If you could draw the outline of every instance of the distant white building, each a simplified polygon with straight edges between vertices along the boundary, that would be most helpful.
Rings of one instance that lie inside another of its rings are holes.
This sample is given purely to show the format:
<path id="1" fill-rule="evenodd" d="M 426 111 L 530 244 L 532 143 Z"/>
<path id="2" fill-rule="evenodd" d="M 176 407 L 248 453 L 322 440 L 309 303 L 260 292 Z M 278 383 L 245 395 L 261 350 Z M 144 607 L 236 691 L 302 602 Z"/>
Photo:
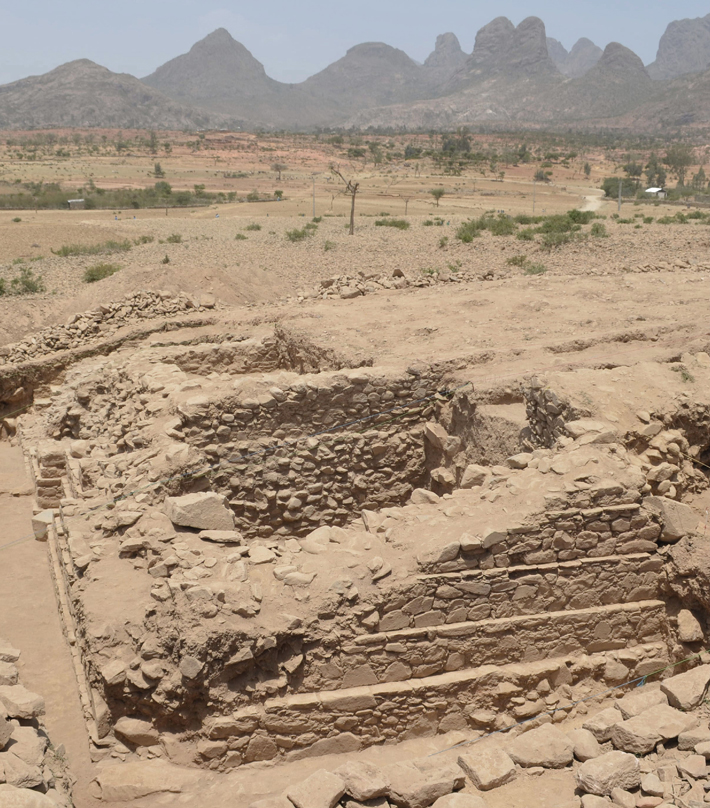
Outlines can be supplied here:
<path id="1" fill-rule="evenodd" d="M 85 205 L 85 201 L 82 197 L 82 199 L 72 199 L 68 200 L 68 204 L 70 209 L 84 209 Z"/>
<path id="2" fill-rule="evenodd" d="M 664 189 L 660 188 L 653 187 L 645 190 L 645 194 L 650 194 L 654 196 L 659 199 L 664 199 L 668 196 Z"/>

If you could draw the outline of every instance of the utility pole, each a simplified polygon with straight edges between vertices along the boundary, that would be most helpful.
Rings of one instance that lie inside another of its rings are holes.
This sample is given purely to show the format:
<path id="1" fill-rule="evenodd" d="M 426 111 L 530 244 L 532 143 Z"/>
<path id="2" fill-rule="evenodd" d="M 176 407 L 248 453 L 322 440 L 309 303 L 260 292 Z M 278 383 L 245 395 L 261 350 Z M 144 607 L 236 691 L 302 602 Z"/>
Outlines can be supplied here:
<path id="1" fill-rule="evenodd" d="M 619 182 L 618 195 L 618 210 L 619 214 L 621 212 L 622 196 L 622 181 L 620 178 Z"/>
<path id="2" fill-rule="evenodd" d="M 313 217 L 315 220 L 316 216 L 316 211 L 315 190 L 315 175 L 313 175 L 313 194 L 312 199 L 313 203 L 312 207 L 313 213 Z"/>
<path id="3" fill-rule="evenodd" d="M 535 215 L 536 197 L 536 183 L 534 178 L 533 180 L 533 216 Z"/>

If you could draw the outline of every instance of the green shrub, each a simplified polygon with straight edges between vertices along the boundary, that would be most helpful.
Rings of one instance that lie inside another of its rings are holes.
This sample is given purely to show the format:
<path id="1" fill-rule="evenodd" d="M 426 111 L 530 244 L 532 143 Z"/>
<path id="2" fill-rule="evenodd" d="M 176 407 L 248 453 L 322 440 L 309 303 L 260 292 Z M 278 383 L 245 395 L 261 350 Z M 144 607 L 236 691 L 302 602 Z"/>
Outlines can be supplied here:
<path id="1" fill-rule="evenodd" d="M 470 221 L 463 223 L 457 228 L 456 235 L 457 238 L 464 243 L 470 243 L 475 238 L 480 236 L 483 229 L 480 225 L 478 220 L 470 220 Z"/>
<path id="2" fill-rule="evenodd" d="M 567 217 L 574 223 L 583 225 L 587 224 L 597 217 L 593 211 L 581 211 L 577 209 L 574 209 L 567 212 Z"/>
<path id="3" fill-rule="evenodd" d="M 447 247 L 449 240 L 448 236 L 444 236 L 439 239 L 439 248 L 443 249 Z"/>
<path id="4" fill-rule="evenodd" d="M 650 216 L 643 218 L 643 223 L 645 224 L 649 224 L 653 223 L 654 219 L 654 217 Z"/>
<path id="5" fill-rule="evenodd" d="M 512 266 L 516 266 L 521 267 L 525 266 L 528 260 L 527 256 L 520 254 L 522 255 L 516 255 L 511 257 L 506 260 L 506 264 Z"/>
<path id="6" fill-rule="evenodd" d="M 4 278 L 0 278 L 0 296 L 3 296 L 7 294 L 7 286 L 6 282 Z"/>
<path id="7" fill-rule="evenodd" d="M 573 239 L 572 234 L 568 232 L 553 232 L 544 232 L 541 244 L 542 248 L 546 250 L 556 249 L 570 243 Z"/>
<path id="8" fill-rule="evenodd" d="M 173 243 L 177 244 L 182 243 L 182 235 L 178 233 L 174 233 L 167 237 L 166 241 L 169 243 Z"/>
<path id="9" fill-rule="evenodd" d="M 170 259 L 168 255 L 166 254 L 162 260 L 161 264 L 168 264 L 170 263 Z"/>
<path id="10" fill-rule="evenodd" d="M 409 229 L 410 225 L 408 221 L 400 219 L 391 219 L 386 219 L 375 220 L 375 226 L 380 226 L 393 227 L 401 230 L 405 230 Z"/>
<path id="11" fill-rule="evenodd" d="M 128 239 L 121 241 L 109 240 L 100 244 L 92 245 L 70 244 L 64 245 L 57 250 L 52 250 L 53 254 L 63 257 L 79 256 L 84 255 L 107 254 L 118 252 L 125 252 L 132 249 L 132 244 Z"/>
<path id="12" fill-rule="evenodd" d="M 312 222 L 318 224 L 322 221 L 322 216 L 317 216 L 319 217 L 313 217 Z"/>
<path id="13" fill-rule="evenodd" d="M 237 233 L 235 237 L 235 240 L 247 240 L 247 236 L 241 233 Z"/>
<path id="14" fill-rule="evenodd" d="M 327 240 L 324 243 L 323 247 L 325 252 L 335 249 L 336 245 L 334 242 Z"/>
<path id="15" fill-rule="evenodd" d="M 287 230 L 285 234 L 287 239 L 291 242 L 297 242 L 302 241 L 312 235 L 313 231 L 305 227 L 302 229 L 297 229 Z"/>
<path id="16" fill-rule="evenodd" d="M 20 217 L 14 217 L 12 221 L 16 223 L 18 223 L 22 221 Z"/>
<path id="17" fill-rule="evenodd" d="M 103 279 L 109 277 L 117 272 L 122 268 L 119 265 L 111 263 L 100 263 L 87 268 L 84 273 L 83 281 L 87 283 L 92 283 Z"/>
<path id="18" fill-rule="evenodd" d="M 256 190 L 252 190 L 246 197 L 247 202 L 256 202 L 260 201 L 260 195 L 258 191 Z"/>
<path id="19" fill-rule="evenodd" d="M 519 214 L 514 217 L 514 221 L 519 224 L 524 225 L 536 224 L 542 221 L 545 218 L 541 216 L 534 216 L 523 214 Z"/>
<path id="20" fill-rule="evenodd" d="M 604 238 L 608 236 L 606 228 L 604 224 L 600 222 L 593 223 L 590 231 L 592 236 L 595 237 Z"/>
<path id="21" fill-rule="evenodd" d="M 517 226 L 513 219 L 501 213 L 498 218 L 492 220 L 488 228 L 493 236 L 507 236 L 512 235 L 517 231 Z"/>
<path id="22" fill-rule="evenodd" d="M 547 267 L 541 263 L 531 263 L 525 266 L 525 275 L 538 275 L 543 274 L 547 271 Z"/>
<path id="23" fill-rule="evenodd" d="M 516 236 L 517 239 L 523 241 L 534 241 L 535 230 L 531 228 L 524 228 L 517 233 Z"/>
<path id="24" fill-rule="evenodd" d="M 31 269 L 23 266 L 20 270 L 20 274 L 10 281 L 11 293 L 17 295 L 38 293 L 45 291 L 44 283 L 41 275 L 35 276 Z"/>
<path id="25" fill-rule="evenodd" d="M 262 228 L 260 224 L 256 223 L 252 223 L 243 228 L 247 231 L 260 231 Z"/>
<path id="26" fill-rule="evenodd" d="M 137 245 L 148 244 L 154 242 L 154 236 L 148 235 L 143 235 L 134 240 L 134 244 Z"/>

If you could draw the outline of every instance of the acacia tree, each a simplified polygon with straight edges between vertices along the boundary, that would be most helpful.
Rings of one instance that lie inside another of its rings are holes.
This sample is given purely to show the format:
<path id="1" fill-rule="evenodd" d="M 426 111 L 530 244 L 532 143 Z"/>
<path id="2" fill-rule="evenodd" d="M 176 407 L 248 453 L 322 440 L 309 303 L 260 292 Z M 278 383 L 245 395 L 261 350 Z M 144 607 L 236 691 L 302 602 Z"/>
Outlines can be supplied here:
<path id="1" fill-rule="evenodd" d="M 668 166 L 673 174 L 677 177 L 679 185 L 684 186 L 687 170 L 693 163 L 693 150 L 689 145 L 681 144 L 676 144 L 667 149 L 664 161 Z"/>
<path id="2" fill-rule="evenodd" d="M 332 173 L 342 180 L 345 185 L 345 193 L 351 196 L 351 211 L 350 220 L 349 235 L 354 235 L 354 229 L 355 203 L 359 187 L 359 183 L 345 178 L 340 171 L 333 166 L 331 166 Z"/>
<path id="3" fill-rule="evenodd" d="M 439 187 L 434 189 L 430 190 L 430 194 L 435 198 L 436 202 L 436 206 L 439 207 L 440 200 L 446 193 L 444 188 Z"/>
<path id="4" fill-rule="evenodd" d="M 280 163 L 275 163 L 271 165 L 273 170 L 279 175 L 277 179 L 280 183 L 281 179 L 281 172 L 287 169 L 287 165 Z"/>

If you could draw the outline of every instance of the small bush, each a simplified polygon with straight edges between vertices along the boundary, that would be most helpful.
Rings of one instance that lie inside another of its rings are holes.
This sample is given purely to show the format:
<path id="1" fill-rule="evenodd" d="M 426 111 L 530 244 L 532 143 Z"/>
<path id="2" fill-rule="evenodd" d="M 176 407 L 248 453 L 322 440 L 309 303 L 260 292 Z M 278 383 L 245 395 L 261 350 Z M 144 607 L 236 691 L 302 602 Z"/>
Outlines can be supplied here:
<path id="1" fill-rule="evenodd" d="M 237 233 L 235 237 L 235 240 L 247 240 L 247 236 L 241 233 Z"/>
<path id="2" fill-rule="evenodd" d="M 12 221 L 16 223 L 18 223 L 22 221 L 20 217 L 14 217 Z"/>
<path id="3" fill-rule="evenodd" d="M 103 279 L 109 277 L 117 272 L 122 268 L 119 265 L 111 263 L 100 263 L 87 268 L 84 273 L 83 281 L 87 283 L 92 283 Z"/>
<path id="4" fill-rule="evenodd" d="M 428 219 L 423 222 L 423 226 L 444 226 L 444 220 L 438 216 L 433 219 Z"/>
<path id="5" fill-rule="evenodd" d="M 571 221 L 577 224 L 586 225 L 594 219 L 596 218 L 596 214 L 592 211 L 581 211 L 577 209 L 568 211 L 567 216 Z"/>
<path id="6" fill-rule="evenodd" d="M 312 235 L 312 230 L 305 227 L 302 229 L 297 229 L 287 230 L 285 234 L 287 239 L 291 242 L 297 242 L 302 241 Z"/>
<path id="7" fill-rule="evenodd" d="M 643 218 L 643 223 L 646 224 L 652 224 L 654 220 L 654 217 L 650 216 Z"/>
<path id="8" fill-rule="evenodd" d="M 247 231 L 260 231 L 262 228 L 260 224 L 256 223 L 252 223 L 243 228 Z"/>
<path id="9" fill-rule="evenodd" d="M 405 230 L 409 229 L 410 225 L 408 221 L 400 219 L 381 219 L 375 221 L 375 226 L 386 227 L 391 227 L 396 228 L 401 230 Z"/>
<path id="10" fill-rule="evenodd" d="M 20 274 L 10 281 L 11 293 L 17 295 L 38 293 L 45 291 L 45 286 L 41 275 L 35 276 L 31 269 L 23 266 L 20 270 Z"/>
<path id="11" fill-rule="evenodd" d="M 593 223 L 590 231 L 592 236 L 595 237 L 604 238 L 608 236 L 606 228 L 604 224 L 600 222 Z"/>
<path id="12" fill-rule="evenodd" d="M 507 236 L 512 235 L 517 231 L 517 226 L 513 219 L 502 214 L 497 218 L 492 220 L 488 228 L 493 236 Z"/>
<path id="13" fill-rule="evenodd" d="M 541 247 L 546 250 L 556 249 L 570 243 L 573 239 L 572 234 L 567 232 L 550 232 L 544 233 L 541 243 Z"/>
<path id="14" fill-rule="evenodd" d="M 506 260 L 506 264 L 512 266 L 516 266 L 521 267 L 525 266 L 528 260 L 527 256 L 520 254 L 522 255 L 516 255 L 511 257 Z"/>
<path id="15" fill-rule="evenodd" d="M 170 259 L 168 255 L 166 254 L 162 260 L 161 264 L 168 264 L 170 263 Z"/>
<path id="16" fill-rule="evenodd" d="M 322 221 L 322 216 L 317 216 L 319 217 L 313 217 L 312 222 L 318 224 Z"/>
<path id="17" fill-rule="evenodd" d="M 147 235 L 143 235 L 134 240 L 134 245 L 140 245 L 152 243 L 155 241 L 154 236 Z"/>
<path id="18" fill-rule="evenodd" d="M 543 274 L 547 271 L 547 267 L 541 263 L 531 263 L 525 266 L 525 275 L 538 275 Z"/>
<path id="19" fill-rule="evenodd" d="M 70 244 L 64 245 L 57 250 L 52 250 L 53 254 L 63 257 L 79 256 L 84 255 L 107 254 L 118 252 L 125 252 L 131 250 L 133 245 L 128 239 L 121 241 L 109 240 L 100 244 L 92 245 Z"/>
<path id="20" fill-rule="evenodd" d="M 4 278 L 0 278 L 0 296 L 3 296 L 7 294 L 7 287 L 6 282 Z"/>
<path id="21" fill-rule="evenodd" d="M 531 228 L 526 228 L 519 231 L 516 235 L 516 239 L 523 241 L 534 241 L 535 231 Z"/>
<path id="22" fill-rule="evenodd" d="M 449 240 L 448 236 L 444 236 L 439 239 L 439 248 L 444 249 L 447 247 Z"/>
<path id="23" fill-rule="evenodd" d="M 335 242 L 334 242 L 327 240 L 324 243 L 323 247 L 325 252 L 335 249 L 336 245 Z"/>
<path id="24" fill-rule="evenodd" d="M 260 202 L 260 193 L 256 190 L 252 190 L 246 197 L 247 202 Z"/>
<path id="25" fill-rule="evenodd" d="M 173 243 L 177 244 L 182 243 L 182 235 L 178 233 L 174 233 L 167 237 L 166 241 L 169 243 Z"/>

